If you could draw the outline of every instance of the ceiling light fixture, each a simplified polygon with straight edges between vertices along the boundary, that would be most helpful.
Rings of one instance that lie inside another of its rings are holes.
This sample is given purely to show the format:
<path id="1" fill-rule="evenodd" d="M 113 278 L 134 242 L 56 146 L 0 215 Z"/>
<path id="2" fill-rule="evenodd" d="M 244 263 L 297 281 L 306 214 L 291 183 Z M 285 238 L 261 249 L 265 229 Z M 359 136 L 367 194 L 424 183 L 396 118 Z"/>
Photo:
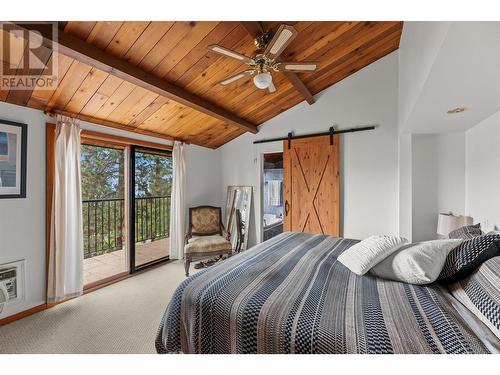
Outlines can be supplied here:
<path id="1" fill-rule="evenodd" d="M 253 79 L 255 86 L 260 89 L 267 89 L 270 85 L 272 82 L 272 77 L 270 73 L 266 72 L 262 72 L 262 73 L 257 74 Z"/>
<path id="2" fill-rule="evenodd" d="M 447 111 L 447 114 L 454 114 L 463 112 L 467 109 L 464 107 L 456 107 L 458 108 L 454 108 Z"/>

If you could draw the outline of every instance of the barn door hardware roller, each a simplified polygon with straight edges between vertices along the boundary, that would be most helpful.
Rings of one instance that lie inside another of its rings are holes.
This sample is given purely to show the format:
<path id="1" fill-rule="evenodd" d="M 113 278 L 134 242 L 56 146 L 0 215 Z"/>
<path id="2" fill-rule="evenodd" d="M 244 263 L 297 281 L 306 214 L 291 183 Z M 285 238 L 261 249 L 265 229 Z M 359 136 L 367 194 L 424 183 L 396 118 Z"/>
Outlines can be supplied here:
<path id="1" fill-rule="evenodd" d="M 356 132 L 372 130 L 376 129 L 376 125 L 368 126 L 338 130 L 334 130 L 334 127 L 330 127 L 328 131 L 326 132 L 308 134 L 300 135 L 295 135 L 291 132 L 288 133 L 286 137 L 275 138 L 259 140 L 254 141 L 253 144 L 267 143 L 270 142 L 283 141 L 287 140 L 289 150 L 291 147 L 291 141 L 294 139 L 298 139 L 314 137 L 319 136 L 324 136 L 326 135 L 330 137 L 330 145 L 333 145 L 333 137 L 335 134 L 339 134 Z"/>

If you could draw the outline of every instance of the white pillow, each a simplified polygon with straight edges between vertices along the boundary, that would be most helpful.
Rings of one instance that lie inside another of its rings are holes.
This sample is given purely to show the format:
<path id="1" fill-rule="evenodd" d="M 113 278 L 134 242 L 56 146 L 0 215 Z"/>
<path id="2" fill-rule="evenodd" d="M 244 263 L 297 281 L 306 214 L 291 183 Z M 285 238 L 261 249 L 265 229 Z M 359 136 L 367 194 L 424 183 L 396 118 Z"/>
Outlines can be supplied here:
<path id="1" fill-rule="evenodd" d="M 370 273 L 382 278 L 414 284 L 428 284 L 434 282 L 439 275 L 444 265 L 447 256 L 451 250 L 460 244 L 463 241 L 459 239 L 443 239 L 409 244 L 403 246 L 397 251 L 382 261 L 370 270 Z"/>
<path id="2" fill-rule="evenodd" d="M 359 275 L 363 275 L 367 272 L 374 266 L 398 249 L 408 241 L 405 238 L 382 235 L 374 235 L 352 246 L 343 252 L 338 258 L 339 261 L 353 272 Z"/>

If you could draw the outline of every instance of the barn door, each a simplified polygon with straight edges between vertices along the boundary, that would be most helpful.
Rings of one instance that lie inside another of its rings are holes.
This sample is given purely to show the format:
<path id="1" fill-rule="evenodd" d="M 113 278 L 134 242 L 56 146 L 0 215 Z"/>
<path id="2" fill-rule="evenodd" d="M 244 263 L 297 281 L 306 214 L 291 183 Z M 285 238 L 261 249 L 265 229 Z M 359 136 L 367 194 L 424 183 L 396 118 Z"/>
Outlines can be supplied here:
<path id="1" fill-rule="evenodd" d="M 284 163 L 285 217 L 284 230 L 290 231 L 333 235 L 339 237 L 339 224 L 340 220 L 339 205 L 339 136 L 335 135 L 331 145 L 329 136 L 322 136 L 292 140 L 289 149 L 288 141 L 284 141 Z"/>

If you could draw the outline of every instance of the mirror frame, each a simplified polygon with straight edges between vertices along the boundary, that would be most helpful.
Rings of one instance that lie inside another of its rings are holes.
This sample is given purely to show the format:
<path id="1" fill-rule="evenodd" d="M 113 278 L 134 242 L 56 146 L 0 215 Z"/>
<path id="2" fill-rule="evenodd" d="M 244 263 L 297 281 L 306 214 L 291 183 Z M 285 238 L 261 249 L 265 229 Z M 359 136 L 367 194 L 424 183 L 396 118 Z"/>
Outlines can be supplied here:
<path id="1" fill-rule="evenodd" d="M 252 186 L 234 185 L 229 185 L 227 188 L 226 200 L 225 215 L 225 226 L 227 230 L 231 233 L 231 242 L 233 246 L 236 244 L 235 229 L 236 225 L 234 220 L 235 212 L 234 201 L 236 196 L 233 192 L 238 190 L 242 190 L 246 192 L 248 197 L 248 208 L 246 214 L 244 218 L 242 218 L 245 224 L 244 229 L 244 235 L 242 245 L 240 251 L 243 251 L 247 249 L 248 238 L 251 213 L 251 209 L 253 188 Z"/>

